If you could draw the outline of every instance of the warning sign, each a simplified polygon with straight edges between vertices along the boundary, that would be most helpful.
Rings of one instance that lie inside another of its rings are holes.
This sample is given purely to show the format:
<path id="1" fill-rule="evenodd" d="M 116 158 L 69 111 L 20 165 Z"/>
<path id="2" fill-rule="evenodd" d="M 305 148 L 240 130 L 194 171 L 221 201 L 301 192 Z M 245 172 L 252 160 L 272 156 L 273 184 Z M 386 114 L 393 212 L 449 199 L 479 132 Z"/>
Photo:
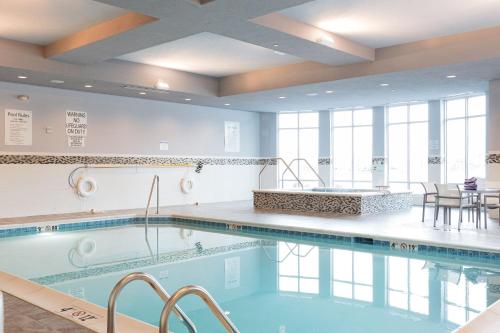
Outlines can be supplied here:
<path id="1" fill-rule="evenodd" d="M 66 133 L 68 137 L 68 147 L 85 147 L 85 138 L 87 134 L 88 125 L 87 122 L 87 112 L 78 111 L 74 111 L 68 110 L 66 113 Z"/>

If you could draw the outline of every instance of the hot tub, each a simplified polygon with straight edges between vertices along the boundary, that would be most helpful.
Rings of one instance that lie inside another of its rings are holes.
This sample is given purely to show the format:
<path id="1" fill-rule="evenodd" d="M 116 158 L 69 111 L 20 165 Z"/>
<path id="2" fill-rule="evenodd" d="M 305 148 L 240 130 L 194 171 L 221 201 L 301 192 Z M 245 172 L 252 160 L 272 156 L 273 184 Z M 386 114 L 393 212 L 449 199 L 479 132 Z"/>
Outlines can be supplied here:
<path id="1" fill-rule="evenodd" d="M 399 211 L 409 209 L 412 204 L 412 196 L 410 191 L 399 191 L 368 189 L 315 188 L 311 189 L 299 190 L 253 190 L 254 207 L 264 209 L 276 209 L 305 212 L 336 213 L 346 215 L 365 215 Z"/>

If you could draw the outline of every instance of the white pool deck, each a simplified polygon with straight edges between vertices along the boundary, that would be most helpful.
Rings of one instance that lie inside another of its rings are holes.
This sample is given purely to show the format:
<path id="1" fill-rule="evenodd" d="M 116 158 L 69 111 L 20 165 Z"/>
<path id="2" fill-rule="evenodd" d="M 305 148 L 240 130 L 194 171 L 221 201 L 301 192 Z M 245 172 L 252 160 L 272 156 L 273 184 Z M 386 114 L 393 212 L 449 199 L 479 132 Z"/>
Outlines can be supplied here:
<path id="1" fill-rule="evenodd" d="M 421 207 L 414 207 L 408 211 L 362 216 L 346 216 L 263 210 L 255 209 L 250 201 L 231 202 L 162 207 L 159 214 L 164 215 L 204 220 L 224 221 L 233 223 L 281 229 L 367 237 L 377 239 L 397 240 L 415 243 L 433 244 L 438 246 L 479 249 L 489 251 L 500 252 L 500 227 L 497 220 L 488 220 L 488 229 L 475 229 L 475 223 L 468 223 L 466 213 L 461 232 L 457 230 L 458 211 L 452 214 L 452 231 L 444 231 L 442 220 L 438 222 L 439 229 L 433 229 L 432 208 L 428 208 L 425 223 L 421 222 Z M 105 333 L 105 309 L 15 277 L 0 271 L 0 289 L 59 315 L 61 307 L 72 305 L 98 315 L 98 319 L 91 323 L 80 323 L 96 332 Z M 50 224 L 66 221 L 123 216 L 143 216 L 144 209 L 133 209 L 93 213 L 77 213 L 0 219 L 0 228 L 7 228 L 17 225 Z M 500 325 L 500 301 L 491 306 L 479 316 L 456 331 L 460 333 L 498 333 Z M 151 326 L 123 316 L 119 316 L 119 333 L 138 331 L 151 332 L 156 330 Z"/>

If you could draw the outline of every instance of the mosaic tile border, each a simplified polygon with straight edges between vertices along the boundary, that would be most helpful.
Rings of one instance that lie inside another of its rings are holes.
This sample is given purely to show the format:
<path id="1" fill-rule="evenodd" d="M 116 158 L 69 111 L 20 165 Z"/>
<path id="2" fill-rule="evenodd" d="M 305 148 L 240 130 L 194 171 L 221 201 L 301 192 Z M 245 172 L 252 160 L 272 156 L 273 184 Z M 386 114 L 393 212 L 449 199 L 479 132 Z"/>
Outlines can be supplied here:
<path id="1" fill-rule="evenodd" d="M 384 157 L 376 156 L 372 158 L 372 165 L 384 165 L 386 161 L 386 157 Z"/>
<path id="2" fill-rule="evenodd" d="M 500 163 L 500 153 L 489 153 L 491 154 L 487 154 L 486 159 L 486 163 L 489 164 L 496 164 Z"/>
<path id="3" fill-rule="evenodd" d="M 440 165 L 442 160 L 441 156 L 429 156 L 428 159 L 428 164 L 433 165 Z"/>
<path id="4" fill-rule="evenodd" d="M 285 230 L 263 227 L 258 227 L 247 225 L 234 224 L 227 222 L 207 221 L 184 218 L 161 216 L 159 217 L 151 217 L 149 221 L 158 224 L 166 224 L 174 226 L 186 226 L 197 227 L 208 230 L 231 232 L 243 236 L 251 235 L 257 237 L 262 236 L 285 237 L 290 240 L 313 242 L 326 245 L 367 245 L 379 249 L 391 251 L 410 253 L 414 252 L 437 258 L 457 259 L 461 257 L 465 259 L 473 259 L 479 262 L 500 265 L 500 252 L 491 252 L 480 250 L 462 249 L 392 240 L 386 240 L 355 236 L 316 233 L 303 231 Z M 133 225 L 144 224 L 144 217 L 128 218 L 104 219 L 80 222 L 55 224 L 51 226 L 53 232 L 63 232 Z M 5 229 L 0 229 L 0 238 L 23 236 L 46 232 L 46 226 L 30 226 Z"/>
<path id="5" fill-rule="evenodd" d="M 131 165 L 146 165 L 169 164 L 193 164 L 214 165 L 263 165 L 267 159 L 263 158 L 223 157 L 190 157 L 160 156 L 117 156 L 95 155 L 60 155 L 12 154 L 0 154 L 0 164 L 40 164 L 44 165 L 51 164 L 98 164 Z"/>
<path id="6" fill-rule="evenodd" d="M 331 158 L 327 157 L 321 157 L 319 158 L 318 159 L 318 165 L 327 166 L 331 165 Z"/>

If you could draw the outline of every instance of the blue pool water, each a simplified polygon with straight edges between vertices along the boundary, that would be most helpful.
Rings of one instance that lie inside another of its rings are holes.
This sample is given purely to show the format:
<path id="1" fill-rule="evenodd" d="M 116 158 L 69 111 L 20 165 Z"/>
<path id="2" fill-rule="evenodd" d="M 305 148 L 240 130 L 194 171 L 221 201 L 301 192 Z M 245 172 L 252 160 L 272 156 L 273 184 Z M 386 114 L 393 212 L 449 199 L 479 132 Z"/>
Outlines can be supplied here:
<path id="1" fill-rule="evenodd" d="M 144 227 L 132 225 L 105 229 L 46 233 L 0 239 L 0 250 L 4 255 L 0 256 L 0 269 L 100 305 L 106 306 L 110 290 L 118 280 L 129 272 L 143 271 L 154 275 L 170 293 L 187 284 L 201 285 L 209 291 L 243 333 L 271 332 L 282 333 L 380 332 L 433 333 L 451 332 L 462 324 L 471 319 L 500 297 L 500 265 L 495 261 L 485 261 L 475 257 L 428 255 L 416 252 L 404 252 L 368 245 L 309 239 L 300 240 L 268 235 L 248 235 L 233 231 L 213 230 L 182 226 L 166 225 L 149 228 L 150 249 L 144 241 Z M 163 304 L 152 291 L 139 282 L 133 282 L 122 294 L 118 302 L 119 311 L 157 326 Z M 189 297 L 181 300 L 180 305 L 197 326 L 200 332 L 225 332 L 199 299 Z M 175 318 L 173 325 L 174 333 L 187 331 Z M 150 252 L 160 257 L 157 263 L 151 259 Z"/>

